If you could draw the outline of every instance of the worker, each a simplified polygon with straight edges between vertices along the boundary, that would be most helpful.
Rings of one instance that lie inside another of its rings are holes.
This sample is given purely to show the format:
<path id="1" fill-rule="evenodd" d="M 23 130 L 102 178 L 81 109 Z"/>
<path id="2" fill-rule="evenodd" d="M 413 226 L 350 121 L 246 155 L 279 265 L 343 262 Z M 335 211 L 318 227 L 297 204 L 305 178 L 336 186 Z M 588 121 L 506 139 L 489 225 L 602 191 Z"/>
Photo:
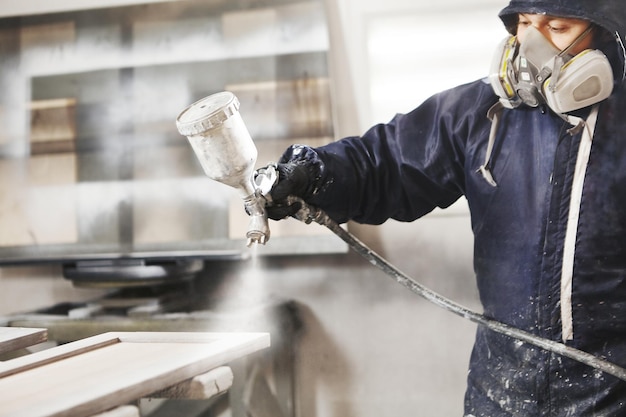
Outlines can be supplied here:
<path id="1" fill-rule="evenodd" d="M 513 0 L 498 14 L 510 34 L 496 50 L 491 76 L 436 94 L 407 114 L 399 114 L 386 124 L 377 124 L 359 137 L 348 137 L 318 148 L 299 145 L 289 147 L 277 163 L 279 178 L 270 193 L 273 200 L 266 209 L 273 220 L 293 215 L 301 206 L 285 196 L 294 195 L 325 211 L 334 221 L 380 224 L 389 219 L 412 221 L 439 207 L 445 209 L 464 195 L 469 205 L 474 242 L 474 270 L 485 316 L 626 366 L 626 126 L 625 61 L 626 9 L 620 0 Z M 626 382 L 585 365 L 479 326 L 471 357 L 465 400 L 465 416 L 626 416 Z"/>

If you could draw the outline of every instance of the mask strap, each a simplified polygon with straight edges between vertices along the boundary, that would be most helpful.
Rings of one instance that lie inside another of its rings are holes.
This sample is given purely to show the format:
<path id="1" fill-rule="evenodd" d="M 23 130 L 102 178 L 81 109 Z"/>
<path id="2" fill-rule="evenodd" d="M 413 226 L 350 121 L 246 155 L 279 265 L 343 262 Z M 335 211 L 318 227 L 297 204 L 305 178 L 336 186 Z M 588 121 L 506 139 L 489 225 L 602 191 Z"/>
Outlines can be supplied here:
<path id="1" fill-rule="evenodd" d="M 615 34 L 616 40 L 618 44 L 621 49 L 623 59 L 622 70 L 622 80 L 623 82 L 626 78 L 626 48 L 623 43 L 620 34 L 616 30 Z"/>
<path id="2" fill-rule="evenodd" d="M 505 106 L 500 102 L 496 102 L 487 112 L 487 117 L 492 121 L 484 163 L 478 168 L 477 172 L 480 172 L 484 179 L 493 187 L 498 187 L 490 171 L 489 163 L 495 142 L 497 131 L 499 124 L 500 116 Z"/>
<path id="3" fill-rule="evenodd" d="M 486 182 L 493 187 L 497 187 L 497 184 L 490 170 L 490 163 L 491 159 L 502 112 L 505 107 L 499 100 L 488 110 L 487 115 L 488 119 L 492 121 L 484 162 L 475 172 L 480 172 Z M 572 126 L 572 127 L 566 131 L 572 136 L 580 132 L 584 128 L 586 124 L 584 120 L 578 117 L 573 116 L 569 116 L 562 114 L 558 114 L 561 118 Z M 597 106 L 592 107 L 592 114 L 597 111 Z"/>
<path id="4" fill-rule="evenodd" d="M 562 338 L 564 342 L 574 339 L 572 292 L 572 285 L 574 265 L 574 254 L 576 250 L 576 237 L 581 208 L 581 202 L 585 180 L 585 176 L 588 165 L 597 118 L 599 107 L 596 103 L 592 108 L 591 112 L 586 121 L 581 120 L 584 131 L 582 135 L 577 155 L 575 168 L 573 176 L 568 218 L 564 238 L 561 273 L 561 295 L 560 303 L 562 330 Z"/>
<path id="5" fill-rule="evenodd" d="M 554 92 L 560 75 L 561 69 L 565 62 L 565 57 L 569 52 L 573 48 L 577 45 L 591 32 L 594 26 L 591 23 L 573 42 L 559 53 L 555 58 L 552 64 L 553 68 L 551 69 L 546 65 L 541 69 L 539 78 L 541 82 L 549 77 L 547 76 L 553 76 L 554 81 L 550 83 L 550 90 Z"/>
<path id="6" fill-rule="evenodd" d="M 560 52 L 558 56 L 562 57 L 569 53 L 570 50 L 577 45 L 591 32 L 593 28 L 593 24 L 590 24 L 585 31 L 580 34 L 571 44 Z"/>

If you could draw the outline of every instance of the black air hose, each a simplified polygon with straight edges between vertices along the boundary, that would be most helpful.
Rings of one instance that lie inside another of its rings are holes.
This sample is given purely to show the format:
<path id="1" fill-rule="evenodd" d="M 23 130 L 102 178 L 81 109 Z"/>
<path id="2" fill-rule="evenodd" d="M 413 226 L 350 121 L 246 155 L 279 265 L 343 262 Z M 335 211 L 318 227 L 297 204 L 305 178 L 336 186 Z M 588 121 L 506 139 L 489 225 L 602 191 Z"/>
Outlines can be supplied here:
<path id="1" fill-rule="evenodd" d="M 552 340 L 540 337 L 490 318 L 469 309 L 427 288 L 399 270 L 334 221 L 324 211 L 309 205 L 300 199 L 289 197 L 294 201 L 298 201 L 303 207 L 293 216 L 299 220 L 308 223 L 315 222 L 327 228 L 349 245 L 352 249 L 378 268 L 414 293 L 421 296 L 434 304 L 473 322 L 486 327 L 494 331 L 577 361 L 626 381 L 626 369 L 594 355 Z"/>

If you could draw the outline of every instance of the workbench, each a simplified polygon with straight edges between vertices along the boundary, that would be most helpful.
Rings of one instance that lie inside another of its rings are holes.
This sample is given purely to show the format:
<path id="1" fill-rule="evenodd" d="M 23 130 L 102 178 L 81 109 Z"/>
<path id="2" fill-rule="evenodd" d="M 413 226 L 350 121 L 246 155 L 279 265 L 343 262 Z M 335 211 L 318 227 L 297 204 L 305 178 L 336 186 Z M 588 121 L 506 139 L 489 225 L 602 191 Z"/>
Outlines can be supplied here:
<path id="1" fill-rule="evenodd" d="M 46 417 L 61 416 L 84 417 L 139 417 L 139 410 L 134 404 L 144 397 L 191 399 L 206 399 L 222 393 L 231 387 L 234 375 L 227 364 L 269 347 L 271 337 L 266 333 L 157 332 L 108 332 L 8 360 L 0 363 L 0 417 Z M 23 348 L 46 340 L 46 329 L 2 328 L 0 330 L 0 351 Z"/>
<path id="2" fill-rule="evenodd" d="M 17 312 L 0 318 L 0 327 L 35 329 L 45 329 L 47 336 L 46 347 L 65 344 L 110 332 L 201 332 L 224 333 L 236 332 L 253 333 L 270 333 L 271 347 L 233 361 L 228 366 L 234 375 L 232 385 L 225 394 L 206 400 L 190 401 L 178 398 L 156 399 L 141 399 L 139 407 L 145 417 L 181 417 L 225 413 L 233 417 L 297 417 L 299 405 L 296 368 L 300 337 L 303 332 L 301 314 L 305 314 L 307 308 L 293 301 L 270 297 L 254 300 L 229 298 L 228 303 L 224 303 L 212 286 L 219 284 L 219 280 L 212 279 L 161 287 L 117 289 L 97 298 L 79 302 L 62 302 L 32 311 Z M 21 351 L 11 355 L 0 355 L 0 361 L 15 357 Z M 217 299 L 206 294 L 216 294 Z"/>

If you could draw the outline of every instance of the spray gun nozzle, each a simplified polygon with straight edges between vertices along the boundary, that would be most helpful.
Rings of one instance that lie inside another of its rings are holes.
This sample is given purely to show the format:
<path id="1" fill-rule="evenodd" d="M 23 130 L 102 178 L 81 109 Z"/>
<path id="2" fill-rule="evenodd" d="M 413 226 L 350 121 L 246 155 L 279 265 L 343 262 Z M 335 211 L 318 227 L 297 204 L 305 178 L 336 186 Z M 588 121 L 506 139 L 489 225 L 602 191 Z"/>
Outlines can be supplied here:
<path id="1" fill-rule="evenodd" d="M 265 244 L 267 240 L 265 235 L 261 234 L 257 234 L 252 232 L 248 232 L 247 235 L 247 247 L 251 247 L 255 244 L 260 244 L 264 245 Z"/>
<path id="2" fill-rule="evenodd" d="M 249 247 L 254 243 L 259 243 L 264 245 L 269 239 L 270 235 L 267 214 L 265 210 L 265 204 L 266 200 L 257 188 L 255 192 L 244 199 L 244 204 L 246 212 L 249 214 L 250 218 L 247 234 L 247 246 Z"/>

